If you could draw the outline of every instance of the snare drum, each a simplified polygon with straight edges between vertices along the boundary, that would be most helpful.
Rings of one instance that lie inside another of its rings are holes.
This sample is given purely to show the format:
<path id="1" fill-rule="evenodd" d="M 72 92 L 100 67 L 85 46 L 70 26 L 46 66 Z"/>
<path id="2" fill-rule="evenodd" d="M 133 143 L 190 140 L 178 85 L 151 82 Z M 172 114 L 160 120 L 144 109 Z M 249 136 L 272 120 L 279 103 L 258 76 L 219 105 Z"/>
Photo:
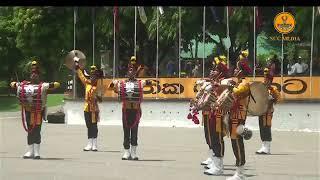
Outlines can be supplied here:
<path id="1" fill-rule="evenodd" d="M 225 89 L 218 98 L 217 101 L 217 106 L 221 109 L 226 112 L 230 111 L 230 110 L 232 106 L 234 101 L 234 96 L 233 98 L 232 92 L 227 89 Z"/>
<path id="2" fill-rule="evenodd" d="M 216 102 L 217 98 L 213 92 L 204 92 L 202 96 L 200 97 L 196 103 L 196 106 L 198 110 L 209 109 L 214 102 Z"/>

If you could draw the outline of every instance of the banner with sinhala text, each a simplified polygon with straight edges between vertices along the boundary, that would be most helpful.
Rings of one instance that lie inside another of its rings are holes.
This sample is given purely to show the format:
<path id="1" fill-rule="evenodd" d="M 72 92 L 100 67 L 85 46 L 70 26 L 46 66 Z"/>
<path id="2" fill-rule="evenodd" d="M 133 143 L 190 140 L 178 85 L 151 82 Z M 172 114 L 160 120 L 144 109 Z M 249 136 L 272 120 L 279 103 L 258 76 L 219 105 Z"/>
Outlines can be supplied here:
<path id="1" fill-rule="evenodd" d="M 144 98 L 149 99 L 187 99 L 194 98 L 197 91 L 199 87 L 196 86 L 195 83 L 199 78 L 158 78 L 158 86 L 156 85 L 157 79 L 155 78 L 139 78 L 142 79 L 148 79 L 153 81 L 153 85 L 147 86 L 144 87 Z M 273 86 L 277 87 L 280 92 L 281 90 L 281 83 L 283 92 L 281 97 L 286 100 L 302 100 L 306 99 L 313 100 L 320 100 L 320 94 L 319 90 L 320 86 L 320 77 L 284 77 L 282 81 L 280 76 L 274 78 Z M 104 79 L 102 85 L 103 97 L 108 98 L 117 97 L 117 94 L 107 88 L 111 82 L 111 79 Z M 263 77 L 257 77 L 254 81 L 263 81 Z M 252 77 L 247 79 L 252 80 Z M 310 84 L 312 80 L 312 85 Z"/>

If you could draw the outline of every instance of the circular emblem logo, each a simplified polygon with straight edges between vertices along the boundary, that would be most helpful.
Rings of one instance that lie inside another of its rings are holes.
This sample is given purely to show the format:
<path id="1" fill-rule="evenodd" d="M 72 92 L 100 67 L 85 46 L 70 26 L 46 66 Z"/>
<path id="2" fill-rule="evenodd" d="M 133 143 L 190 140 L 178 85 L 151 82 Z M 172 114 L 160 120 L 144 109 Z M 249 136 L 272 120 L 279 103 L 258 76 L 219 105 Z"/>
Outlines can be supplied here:
<path id="1" fill-rule="evenodd" d="M 274 19 L 274 27 L 278 32 L 283 34 L 287 34 L 293 31 L 295 27 L 296 22 L 295 21 L 294 17 L 291 13 L 287 12 L 282 12 L 278 14 L 277 15 Z"/>

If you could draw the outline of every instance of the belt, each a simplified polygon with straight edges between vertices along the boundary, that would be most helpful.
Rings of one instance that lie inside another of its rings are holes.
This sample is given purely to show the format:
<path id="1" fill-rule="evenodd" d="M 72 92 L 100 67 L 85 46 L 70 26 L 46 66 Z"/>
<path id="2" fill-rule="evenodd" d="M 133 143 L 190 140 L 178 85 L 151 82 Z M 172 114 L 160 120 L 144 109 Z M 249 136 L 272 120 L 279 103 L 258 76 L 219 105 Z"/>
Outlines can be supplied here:
<path id="1" fill-rule="evenodd" d="M 210 111 L 202 111 L 202 114 L 205 115 L 209 115 L 210 113 Z"/>
<path id="2" fill-rule="evenodd" d="M 123 108 L 128 109 L 139 109 L 140 108 L 140 104 L 135 102 L 126 102 L 125 107 Z"/>

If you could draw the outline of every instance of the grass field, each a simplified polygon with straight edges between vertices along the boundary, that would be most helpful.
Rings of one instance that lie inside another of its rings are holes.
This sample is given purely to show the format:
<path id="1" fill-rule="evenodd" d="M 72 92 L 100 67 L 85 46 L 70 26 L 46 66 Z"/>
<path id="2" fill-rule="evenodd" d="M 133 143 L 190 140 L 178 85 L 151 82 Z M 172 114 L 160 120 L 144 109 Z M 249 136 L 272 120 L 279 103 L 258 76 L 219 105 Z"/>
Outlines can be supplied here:
<path id="1" fill-rule="evenodd" d="M 20 106 L 18 100 L 15 96 L 9 96 L 11 97 L 5 96 L 0 96 L 0 112 L 11 112 L 18 111 L 20 110 Z M 63 99 L 64 95 L 62 94 L 49 94 L 47 100 L 47 105 L 48 107 L 61 105 L 63 103 Z"/>

